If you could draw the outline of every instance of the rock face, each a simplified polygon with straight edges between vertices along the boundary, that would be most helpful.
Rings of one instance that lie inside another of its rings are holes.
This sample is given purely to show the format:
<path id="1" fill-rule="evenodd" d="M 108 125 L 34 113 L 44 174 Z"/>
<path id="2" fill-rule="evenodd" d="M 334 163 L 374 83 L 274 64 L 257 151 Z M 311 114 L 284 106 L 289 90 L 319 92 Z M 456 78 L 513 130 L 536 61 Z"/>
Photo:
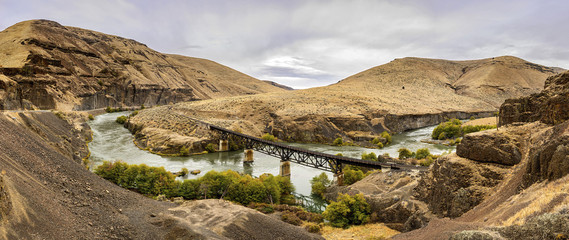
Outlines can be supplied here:
<path id="1" fill-rule="evenodd" d="M 159 53 L 136 41 L 83 29 L 62 26 L 55 22 L 43 20 L 33 20 L 19 23 L 6 29 L 0 33 L 0 109 L 48 109 L 81 110 L 107 107 L 153 105 L 237 95 L 254 94 L 272 91 L 286 91 L 281 88 L 253 78 L 229 68 L 208 60 Z"/>
<path id="2" fill-rule="evenodd" d="M 545 89 L 541 92 L 527 97 L 507 100 L 500 108 L 500 126 L 517 122 L 527 122 L 540 121 L 547 124 L 559 124 L 569 119 L 569 89 L 569 72 L 565 72 L 548 78 L 545 83 Z"/>
<path id="3" fill-rule="evenodd" d="M 491 130 L 468 134 L 464 137 L 461 143 L 457 147 L 456 152 L 458 156 L 480 162 L 496 163 L 498 164 L 511 166 L 519 163 L 521 159 L 520 142 L 517 136 L 508 135 L 506 132 Z"/>
<path id="4" fill-rule="evenodd" d="M 524 185 L 529 186 L 534 183 L 539 181 L 548 180 L 550 181 L 558 179 L 568 174 L 569 174 L 569 121 L 564 122 L 564 123 L 557 125 L 538 138 L 541 144 L 537 144 L 530 150 L 529 157 L 529 161 L 524 179 Z"/>
<path id="5" fill-rule="evenodd" d="M 460 216 L 474 207 L 484 200 L 487 196 L 491 194 L 491 190 L 502 180 L 508 169 L 504 166 L 480 163 L 473 161 L 452 154 L 436 160 L 425 176 L 420 179 L 418 185 L 415 189 L 415 197 L 427 203 L 431 211 L 438 216 L 455 218 Z"/>

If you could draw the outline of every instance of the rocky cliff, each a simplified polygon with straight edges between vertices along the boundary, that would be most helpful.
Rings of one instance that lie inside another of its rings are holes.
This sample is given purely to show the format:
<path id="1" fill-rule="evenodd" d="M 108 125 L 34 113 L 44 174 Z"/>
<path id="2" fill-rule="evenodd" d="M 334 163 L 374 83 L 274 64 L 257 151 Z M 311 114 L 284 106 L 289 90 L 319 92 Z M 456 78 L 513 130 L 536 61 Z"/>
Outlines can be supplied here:
<path id="1" fill-rule="evenodd" d="M 500 120 L 499 125 L 504 125 L 519 122 L 527 122 L 540 121 L 549 124 L 557 124 L 569 119 L 569 71 L 548 78 L 545 83 L 544 89 L 542 92 L 526 97 L 514 99 L 510 99 L 504 102 L 500 108 Z"/>
<path id="2" fill-rule="evenodd" d="M 0 109 L 47 109 L 80 110 L 119 106 L 162 105 L 176 102 L 198 100 L 229 96 L 263 93 L 273 91 L 286 91 L 281 88 L 238 72 L 232 69 L 208 60 L 160 53 L 137 41 L 83 29 L 63 26 L 55 22 L 44 20 L 34 20 L 19 23 L 0 32 Z"/>

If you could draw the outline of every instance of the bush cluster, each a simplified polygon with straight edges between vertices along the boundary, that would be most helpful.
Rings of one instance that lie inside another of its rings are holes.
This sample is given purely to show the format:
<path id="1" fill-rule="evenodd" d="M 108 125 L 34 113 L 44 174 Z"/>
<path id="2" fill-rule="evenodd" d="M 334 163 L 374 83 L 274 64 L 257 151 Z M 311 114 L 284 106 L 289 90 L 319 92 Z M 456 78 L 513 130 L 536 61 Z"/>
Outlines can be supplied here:
<path id="1" fill-rule="evenodd" d="M 249 175 L 241 175 L 235 171 L 229 170 L 222 172 L 218 172 L 213 170 L 207 173 L 201 178 L 181 181 L 175 180 L 175 176 L 161 167 L 150 167 L 144 164 L 138 165 L 130 165 L 121 161 L 113 162 L 106 161 L 95 170 L 96 174 L 122 187 L 147 195 L 153 196 L 164 195 L 169 198 L 178 197 L 182 197 L 187 200 L 215 198 L 229 200 L 246 205 L 252 202 L 277 203 L 294 203 L 294 197 L 292 194 L 294 187 L 288 178 L 266 174 L 261 175 L 259 178 L 254 178 Z"/>
<path id="2" fill-rule="evenodd" d="M 125 124 L 128 119 L 128 117 L 126 116 L 120 116 L 114 121 L 120 124 Z"/>
<path id="3" fill-rule="evenodd" d="M 346 194 L 340 194 L 337 201 L 335 203 L 334 201 L 328 205 L 326 209 L 323 213 L 324 219 L 328 220 L 332 226 L 337 227 L 346 228 L 351 225 L 358 225 L 363 224 L 368 222 L 371 211 L 370 207 L 361 193 L 353 196 Z"/>
<path id="4" fill-rule="evenodd" d="M 466 126 L 462 126 L 462 122 L 457 119 L 452 119 L 440 124 L 434 129 L 431 135 L 431 138 L 440 140 L 451 139 L 455 139 L 463 136 L 466 134 L 496 128 L 496 125 L 478 125 L 472 126 L 468 125 Z"/>
<path id="5" fill-rule="evenodd" d="M 108 113 L 119 112 L 124 111 L 126 110 L 121 107 L 115 108 L 113 108 L 109 106 L 104 110 Z"/>
<path id="6" fill-rule="evenodd" d="M 212 143 L 208 143 L 205 148 L 205 149 L 208 153 L 212 153 L 216 152 L 216 145 Z"/>
<path id="7" fill-rule="evenodd" d="M 319 196 L 323 198 L 326 191 L 326 188 L 330 186 L 331 184 L 331 179 L 330 181 L 327 174 L 323 172 L 319 175 L 314 177 L 310 180 L 311 186 L 311 193 Z"/>
<path id="8" fill-rule="evenodd" d="M 343 168 L 344 182 L 345 185 L 350 185 L 356 182 L 361 180 L 370 174 L 372 172 L 368 172 L 364 173 L 359 167 L 355 166 L 347 165 L 347 166 Z"/>
<path id="9" fill-rule="evenodd" d="M 415 152 L 413 152 L 406 148 L 401 148 L 397 151 L 399 152 L 399 159 L 411 159 L 409 158 L 415 159 L 422 160 L 418 163 L 423 166 L 427 166 L 431 165 L 434 161 L 436 159 L 440 156 L 438 155 L 432 155 L 429 150 L 428 148 L 423 148 L 419 149 Z M 413 164 L 417 164 L 417 160 L 413 160 Z"/>
<path id="10" fill-rule="evenodd" d="M 381 133 L 381 137 L 385 138 L 386 140 L 386 144 L 388 144 L 392 143 L 392 136 L 386 131 L 385 131 Z"/>
<path id="11" fill-rule="evenodd" d="M 261 138 L 268 141 L 273 141 L 273 143 L 276 139 L 276 137 L 275 136 L 268 133 L 265 133 Z"/>
<path id="12" fill-rule="evenodd" d="M 333 142 L 332 145 L 337 146 L 342 146 L 343 144 L 343 139 L 340 137 L 336 138 Z"/>

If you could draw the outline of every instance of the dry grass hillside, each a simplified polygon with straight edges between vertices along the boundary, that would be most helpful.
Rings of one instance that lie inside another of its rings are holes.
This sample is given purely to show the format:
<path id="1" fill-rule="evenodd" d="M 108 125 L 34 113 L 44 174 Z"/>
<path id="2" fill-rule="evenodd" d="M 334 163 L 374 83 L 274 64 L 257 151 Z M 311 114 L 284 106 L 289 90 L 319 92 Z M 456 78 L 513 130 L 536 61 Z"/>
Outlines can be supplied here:
<path id="1" fill-rule="evenodd" d="M 209 60 L 159 53 L 136 41 L 93 31 L 72 27 L 65 27 L 55 22 L 44 20 L 32 20 L 16 24 L 0 32 L 0 109 L 36 108 L 49 109 L 57 108 L 66 110 L 102 108 L 108 106 L 122 106 L 167 104 L 173 102 L 198 100 L 238 95 L 255 94 L 273 91 L 285 91 L 280 88 Z"/>
<path id="2" fill-rule="evenodd" d="M 518 58 L 506 56 L 488 59 L 465 61 L 455 61 L 415 58 L 398 59 L 386 64 L 356 74 L 330 86 L 284 92 L 276 92 L 247 96 L 241 96 L 182 103 L 171 106 L 144 111 L 131 121 L 139 129 L 147 127 L 165 129 L 166 125 L 155 124 L 161 118 L 175 114 L 191 116 L 230 128 L 242 130 L 249 134 L 258 136 L 266 131 L 284 140 L 303 142 L 330 142 L 337 137 L 342 137 L 346 141 L 366 141 L 373 138 L 383 131 L 396 132 L 437 124 L 448 118 L 464 118 L 490 116 L 506 98 L 520 96 L 538 92 L 542 89 L 546 78 L 559 70 L 527 62 Z M 155 139 L 166 138 L 167 133 L 162 131 L 159 138 L 156 133 L 149 133 L 147 128 L 147 134 L 153 135 Z M 175 130 L 175 123 L 170 123 L 168 130 L 178 134 L 182 129 Z M 169 121 L 175 122 L 174 118 L 168 117 Z"/>

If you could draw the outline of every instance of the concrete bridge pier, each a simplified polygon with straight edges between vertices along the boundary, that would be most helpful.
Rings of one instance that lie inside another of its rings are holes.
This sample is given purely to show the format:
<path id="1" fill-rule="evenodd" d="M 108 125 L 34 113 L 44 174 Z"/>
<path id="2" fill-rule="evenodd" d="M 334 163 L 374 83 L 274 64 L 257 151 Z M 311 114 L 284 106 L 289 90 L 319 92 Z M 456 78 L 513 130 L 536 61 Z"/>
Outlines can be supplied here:
<path id="1" fill-rule="evenodd" d="M 280 165 L 280 169 L 279 174 L 280 176 L 289 178 L 290 179 L 291 172 L 290 169 L 290 161 L 287 159 L 281 159 Z"/>
<path id="2" fill-rule="evenodd" d="M 229 146 L 228 141 L 227 139 L 220 139 L 219 144 L 219 151 L 227 151 L 229 150 Z"/>
<path id="3" fill-rule="evenodd" d="M 244 163 L 252 163 L 254 161 L 253 158 L 253 149 L 245 149 L 244 152 L 245 157 L 244 159 Z"/>

